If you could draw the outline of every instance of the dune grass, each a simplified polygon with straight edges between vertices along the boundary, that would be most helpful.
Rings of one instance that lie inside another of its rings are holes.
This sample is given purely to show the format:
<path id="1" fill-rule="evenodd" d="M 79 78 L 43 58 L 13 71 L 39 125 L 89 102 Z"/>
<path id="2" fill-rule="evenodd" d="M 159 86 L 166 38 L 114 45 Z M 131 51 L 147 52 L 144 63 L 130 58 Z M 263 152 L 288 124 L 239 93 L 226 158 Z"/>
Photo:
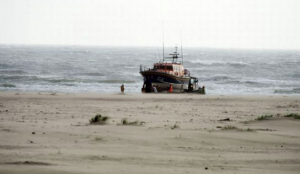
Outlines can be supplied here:
<path id="1" fill-rule="evenodd" d="M 223 127 L 222 126 L 222 130 L 238 130 L 238 128 L 234 126 L 228 125 Z"/>
<path id="2" fill-rule="evenodd" d="M 255 119 L 259 121 L 266 120 L 267 120 L 273 117 L 273 115 L 263 115 L 257 118 Z"/>
<path id="3" fill-rule="evenodd" d="M 236 130 L 244 132 L 254 132 L 254 129 L 249 128 L 245 129 L 243 129 L 230 125 L 226 125 L 228 126 L 221 127 L 221 130 Z"/>
<path id="4" fill-rule="evenodd" d="M 300 114 L 295 113 L 291 113 L 291 114 L 284 115 L 284 117 L 287 117 L 296 119 L 300 119 Z"/>
<path id="5" fill-rule="evenodd" d="M 175 129 L 180 128 L 179 125 L 175 124 L 172 126 L 171 125 L 171 129 Z"/>
<path id="6" fill-rule="evenodd" d="M 104 139 L 103 138 L 97 136 L 97 138 L 96 136 L 94 140 L 96 141 L 100 141 Z"/>
<path id="7" fill-rule="evenodd" d="M 122 122 L 118 125 L 142 125 L 146 122 L 139 121 L 135 120 L 137 121 L 128 121 L 127 118 L 124 118 L 120 121 Z"/>
<path id="8" fill-rule="evenodd" d="M 102 125 L 106 124 L 108 119 L 110 118 L 106 116 L 102 116 L 101 114 L 97 114 L 97 115 L 93 117 L 89 120 L 90 124 L 98 124 Z"/>
<path id="9" fill-rule="evenodd" d="M 248 129 L 245 129 L 245 131 L 251 132 L 255 131 L 254 130 L 250 128 L 246 128 Z"/>

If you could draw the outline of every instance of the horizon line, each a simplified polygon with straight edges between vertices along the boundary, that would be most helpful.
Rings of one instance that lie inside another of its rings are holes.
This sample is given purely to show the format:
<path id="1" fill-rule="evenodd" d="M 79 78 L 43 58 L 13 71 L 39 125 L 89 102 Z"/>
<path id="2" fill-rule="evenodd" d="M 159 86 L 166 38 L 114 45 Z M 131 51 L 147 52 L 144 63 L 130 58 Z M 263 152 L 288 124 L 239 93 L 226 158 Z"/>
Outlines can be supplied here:
<path id="1" fill-rule="evenodd" d="M 43 46 L 62 47 L 64 46 L 69 47 L 119 47 L 124 48 L 128 47 L 137 48 L 156 48 L 157 50 L 157 46 L 136 45 L 105 45 L 87 44 L 29 44 L 19 43 L 21 44 L 15 43 L 0 43 L 0 45 L 13 46 Z M 290 51 L 300 51 L 300 48 L 296 49 L 297 48 L 261 48 L 239 47 L 241 48 L 233 47 L 212 47 L 206 46 L 208 47 L 202 46 L 187 46 L 182 48 L 194 49 L 198 48 L 205 49 L 210 49 L 229 50 L 280 50 L 285 51 L 283 50 Z M 175 46 L 165 46 L 165 48 L 172 48 Z"/>

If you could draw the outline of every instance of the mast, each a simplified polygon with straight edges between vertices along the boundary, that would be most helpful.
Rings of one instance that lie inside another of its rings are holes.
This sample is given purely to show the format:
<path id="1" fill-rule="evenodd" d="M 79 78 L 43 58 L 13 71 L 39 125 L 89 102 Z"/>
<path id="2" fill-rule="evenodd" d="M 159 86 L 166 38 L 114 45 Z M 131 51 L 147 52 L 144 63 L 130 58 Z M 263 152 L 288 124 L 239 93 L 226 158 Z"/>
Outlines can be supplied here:
<path id="1" fill-rule="evenodd" d="M 157 45 L 157 50 L 159 58 L 159 63 L 161 61 L 160 54 L 160 53 Z"/>
<path id="2" fill-rule="evenodd" d="M 182 66 L 183 64 L 183 55 L 182 42 L 182 37 L 181 32 L 180 30 L 180 34 L 181 46 L 181 52 L 182 62 Z"/>
<path id="3" fill-rule="evenodd" d="M 164 61 L 164 56 L 165 58 L 164 53 L 164 21 L 163 24 L 163 63 Z"/>
<path id="4" fill-rule="evenodd" d="M 172 62 L 172 63 L 176 63 L 178 58 L 181 58 L 178 56 L 179 54 L 177 51 L 177 46 L 175 46 L 175 52 L 174 52 L 168 55 L 172 56 L 171 57 L 167 57 L 163 58 L 166 60 L 169 59 L 170 60 L 171 58 Z"/>

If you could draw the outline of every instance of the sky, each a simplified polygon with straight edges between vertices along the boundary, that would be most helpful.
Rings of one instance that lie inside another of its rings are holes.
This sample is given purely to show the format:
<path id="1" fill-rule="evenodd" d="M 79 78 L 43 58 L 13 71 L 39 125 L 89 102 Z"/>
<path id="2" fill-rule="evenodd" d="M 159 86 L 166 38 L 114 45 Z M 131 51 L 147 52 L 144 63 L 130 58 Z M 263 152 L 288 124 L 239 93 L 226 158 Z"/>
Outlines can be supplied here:
<path id="1" fill-rule="evenodd" d="M 35 44 L 58 45 L 88 45 L 111 46 L 148 46 L 161 47 L 163 43 L 167 46 L 183 45 L 185 47 L 228 48 L 273 49 L 300 49 L 300 0 L 0 0 L 0 44 Z"/>

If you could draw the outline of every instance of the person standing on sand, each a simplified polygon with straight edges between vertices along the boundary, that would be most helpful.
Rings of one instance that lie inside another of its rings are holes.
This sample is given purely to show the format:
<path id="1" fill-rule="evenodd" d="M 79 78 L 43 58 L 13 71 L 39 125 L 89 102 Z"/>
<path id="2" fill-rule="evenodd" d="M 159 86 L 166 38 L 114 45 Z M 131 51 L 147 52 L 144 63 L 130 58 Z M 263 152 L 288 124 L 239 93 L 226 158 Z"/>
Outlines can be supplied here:
<path id="1" fill-rule="evenodd" d="M 157 86 L 153 85 L 153 92 L 156 93 L 158 92 L 156 87 Z"/>
<path id="2" fill-rule="evenodd" d="M 169 93 L 172 93 L 173 92 L 173 88 L 172 84 L 170 84 L 169 91 Z"/>
<path id="3" fill-rule="evenodd" d="M 121 93 L 124 93 L 125 89 L 124 84 L 122 84 L 121 87 Z"/>
<path id="4" fill-rule="evenodd" d="M 152 83 L 150 79 L 149 80 L 149 76 L 144 83 L 145 85 L 145 92 L 147 93 L 151 93 L 152 92 L 151 87 L 152 89 Z"/>

